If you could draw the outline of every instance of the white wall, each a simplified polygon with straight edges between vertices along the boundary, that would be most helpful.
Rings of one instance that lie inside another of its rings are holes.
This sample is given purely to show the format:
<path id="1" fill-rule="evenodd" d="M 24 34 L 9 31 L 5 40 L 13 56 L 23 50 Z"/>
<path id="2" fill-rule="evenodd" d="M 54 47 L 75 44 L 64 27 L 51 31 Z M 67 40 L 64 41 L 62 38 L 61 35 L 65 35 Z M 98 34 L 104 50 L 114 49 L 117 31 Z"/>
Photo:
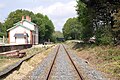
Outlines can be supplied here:
<path id="1" fill-rule="evenodd" d="M 38 38 L 39 40 L 38 35 L 39 35 L 38 32 L 38 27 L 36 25 L 36 37 L 35 41 L 36 39 L 35 44 L 38 44 Z"/>
<path id="2" fill-rule="evenodd" d="M 23 26 L 24 26 L 28 28 L 31 30 L 35 30 L 35 29 L 34 25 L 31 24 L 25 21 L 23 22 Z"/>
<path id="3" fill-rule="evenodd" d="M 35 31 L 35 34 L 33 31 L 33 35 L 35 35 L 35 44 L 38 44 L 38 27 L 29 23 L 25 21 L 23 23 L 24 26 L 30 29 Z"/>
<path id="4" fill-rule="evenodd" d="M 17 45 L 20 41 L 20 44 L 24 44 L 24 43 L 23 39 L 20 40 L 16 39 L 18 41 L 15 42 L 15 37 L 14 38 L 15 33 L 22 33 L 26 32 L 27 33 L 29 37 L 28 38 L 28 43 L 30 43 L 31 33 L 30 31 L 31 30 L 34 30 L 32 34 L 33 35 L 35 35 L 35 44 L 38 44 L 38 27 L 31 24 L 25 21 L 23 22 L 23 26 L 24 26 L 30 29 L 29 31 L 28 29 L 24 28 L 20 26 L 17 27 L 11 30 L 10 31 L 10 43 L 14 43 L 18 42 L 17 43 Z M 34 31 L 35 31 L 35 32 L 34 33 Z"/>
<path id="5" fill-rule="evenodd" d="M 23 38 L 16 38 L 16 44 L 25 44 L 25 39 Z"/>
<path id="6" fill-rule="evenodd" d="M 30 31 L 20 26 L 19 26 L 11 30 L 10 31 L 10 41 L 11 45 L 13 43 L 15 43 L 15 36 L 14 38 L 15 33 L 22 33 L 26 32 L 27 33 L 29 37 L 28 36 L 28 41 L 30 44 Z M 22 44 L 21 41 L 20 44 Z"/>

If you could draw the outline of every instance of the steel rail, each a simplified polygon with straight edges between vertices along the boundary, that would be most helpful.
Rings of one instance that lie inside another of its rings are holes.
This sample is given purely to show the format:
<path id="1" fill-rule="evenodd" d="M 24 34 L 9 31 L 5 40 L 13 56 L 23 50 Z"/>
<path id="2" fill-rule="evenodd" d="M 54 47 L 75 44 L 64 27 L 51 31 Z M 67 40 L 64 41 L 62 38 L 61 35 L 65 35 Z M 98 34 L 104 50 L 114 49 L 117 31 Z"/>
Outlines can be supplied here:
<path id="1" fill-rule="evenodd" d="M 68 52 L 64 45 L 62 43 L 62 45 L 64 48 L 69 58 L 73 65 L 79 76 L 81 80 L 84 80 L 82 76 L 76 66 Z"/>
<path id="2" fill-rule="evenodd" d="M 57 56 L 58 54 L 58 50 L 59 52 L 60 45 L 59 45 L 56 53 L 51 66 L 49 72 L 47 76 L 47 79 L 45 80 L 49 80 L 50 75 L 54 64 Z"/>

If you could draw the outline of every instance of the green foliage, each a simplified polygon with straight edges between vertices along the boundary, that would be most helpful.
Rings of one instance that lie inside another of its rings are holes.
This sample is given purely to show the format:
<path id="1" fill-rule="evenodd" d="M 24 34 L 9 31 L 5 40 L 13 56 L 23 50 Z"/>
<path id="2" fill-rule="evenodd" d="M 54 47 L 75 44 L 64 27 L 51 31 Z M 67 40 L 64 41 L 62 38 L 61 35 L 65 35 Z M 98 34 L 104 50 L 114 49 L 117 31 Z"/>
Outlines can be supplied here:
<path id="1" fill-rule="evenodd" d="M 9 59 L 9 57 L 4 56 L 0 56 L 0 59 Z"/>
<path id="2" fill-rule="evenodd" d="M 51 41 L 53 38 L 53 36 L 52 35 L 54 31 L 54 26 L 51 20 L 45 15 L 45 16 L 39 13 L 35 14 L 35 17 L 33 22 L 35 22 L 39 27 L 39 40 L 40 42 L 47 41 L 50 39 Z"/>
<path id="3" fill-rule="evenodd" d="M 4 25 L 6 28 L 7 29 L 11 28 L 11 26 L 12 28 L 14 24 L 20 21 L 22 16 L 29 16 L 33 19 L 34 14 L 32 14 L 34 13 L 27 10 L 17 10 L 12 12 L 8 15 L 8 17 L 5 21 Z"/>
<path id="4" fill-rule="evenodd" d="M 120 9 L 119 7 L 118 13 L 114 14 L 113 15 L 113 22 L 112 31 L 114 38 L 116 38 L 117 45 L 118 44 L 120 44 L 119 42 L 120 40 Z"/>
<path id="5" fill-rule="evenodd" d="M 98 28 L 96 31 L 96 42 L 97 44 L 108 45 L 109 43 L 109 45 L 113 44 L 112 36 L 111 29 L 110 31 L 109 27 L 106 26 L 106 27 L 101 26 L 99 30 Z"/>
<path id="6" fill-rule="evenodd" d="M 6 36 L 6 30 L 5 32 L 6 28 L 0 21 L 0 37 Z"/>
<path id="7" fill-rule="evenodd" d="M 119 33 L 120 32 L 116 32 L 112 30 L 112 28 L 114 25 L 113 13 L 114 14 L 116 14 L 117 13 L 119 8 L 120 8 L 120 1 L 118 0 L 114 1 L 106 0 L 77 0 L 77 4 L 78 3 L 76 7 L 77 7 L 77 11 L 79 20 L 83 25 L 85 28 L 82 29 L 81 33 L 83 33 L 81 38 L 85 39 L 88 38 L 88 40 L 90 35 L 91 37 L 93 31 L 95 36 L 97 40 L 98 45 L 99 44 L 109 44 L 113 43 L 113 39 L 112 41 L 113 37 L 115 41 L 116 38 L 119 41 L 118 37 Z M 87 36 L 88 35 L 84 35 L 88 33 L 91 33 Z M 93 26 L 94 27 L 94 31 L 92 27 L 89 26 Z M 107 29 L 105 29 L 106 27 L 107 25 Z M 87 30 L 89 27 L 89 31 Z M 93 24 L 95 25 L 92 25 Z"/>
<path id="8" fill-rule="evenodd" d="M 78 19 L 80 23 L 81 21 L 81 26 L 80 33 L 81 31 L 80 37 L 82 40 L 87 41 L 91 38 L 90 37 L 94 36 L 93 35 L 93 29 L 94 31 L 92 20 L 91 12 L 89 11 L 91 11 L 88 7 L 87 9 L 87 5 L 82 2 L 80 1 L 81 0 L 77 1 L 77 10 L 76 10 L 78 15 Z"/>
<path id="9" fill-rule="evenodd" d="M 77 18 L 69 18 L 64 25 L 63 29 L 63 33 L 64 37 L 66 40 L 73 39 L 79 39 L 80 37 L 80 30 L 81 24 L 79 23 Z"/>
<path id="10" fill-rule="evenodd" d="M 46 22 L 45 27 L 46 31 L 45 29 L 45 35 L 44 39 L 47 41 L 50 39 L 52 39 L 52 35 L 54 31 L 54 27 L 52 21 L 48 19 L 47 15 L 46 17 Z"/>
<path id="11" fill-rule="evenodd" d="M 57 38 L 63 38 L 63 33 L 59 31 L 55 31 L 53 34 L 53 39 L 56 43 L 57 42 Z"/>

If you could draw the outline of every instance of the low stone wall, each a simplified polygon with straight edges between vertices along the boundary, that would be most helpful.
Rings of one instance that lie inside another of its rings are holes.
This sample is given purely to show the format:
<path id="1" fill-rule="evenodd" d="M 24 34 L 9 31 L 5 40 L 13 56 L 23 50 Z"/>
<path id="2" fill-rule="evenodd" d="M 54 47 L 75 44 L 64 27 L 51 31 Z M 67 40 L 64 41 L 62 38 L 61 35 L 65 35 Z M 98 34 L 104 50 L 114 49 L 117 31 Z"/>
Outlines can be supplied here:
<path id="1" fill-rule="evenodd" d="M 30 48 L 32 47 L 32 44 L 23 44 L 19 45 L 10 45 L 0 46 L 0 53 L 9 51 L 14 50 L 20 50 Z"/>

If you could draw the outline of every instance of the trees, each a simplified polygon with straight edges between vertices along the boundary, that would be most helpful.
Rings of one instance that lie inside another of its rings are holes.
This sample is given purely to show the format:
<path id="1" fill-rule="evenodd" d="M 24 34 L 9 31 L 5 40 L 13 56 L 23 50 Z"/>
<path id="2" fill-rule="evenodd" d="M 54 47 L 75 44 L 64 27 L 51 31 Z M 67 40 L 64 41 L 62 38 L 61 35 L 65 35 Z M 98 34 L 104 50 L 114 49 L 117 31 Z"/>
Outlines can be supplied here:
<path id="1" fill-rule="evenodd" d="M 120 42 L 120 10 L 118 10 L 118 13 L 113 14 L 114 22 L 113 20 L 112 32 L 114 36 L 116 43 L 117 44 L 119 44 Z"/>
<path id="2" fill-rule="evenodd" d="M 81 39 L 85 41 L 86 42 L 93 36 L 93 32 L 94 30 L 92 20 L 93 22 L 92 17 L 90 10 L 86 7 L 88 6 L 82 2 L 80 0 L 76 2 L 78 3 L 76 7 L 78 8 L 76 10 L 78 14 L 78 18 L 69 18 L 64 25 L 63 29 L 63 33 L 66 40 L 69 39 Z"/>
<path id="3" fill-rule="evenodd" d="M 44 40 L 45 32 L 45 28 L 43 19 L 44 17 L 42 14 L 38 13 L 36 14 L 35 15 L 33 21 L 33 22 L 37 24 L 39 28 L 38 27 L 39 31 L 39 42 L 43 41 Z"/>
<path id="4" fill-rule="evenodd" d="M 81 27 L 79 23 L 78 22 L 77 18 L 69 18 L 64 25 L 63 29 L 63 33 L 64 37 L 66 40 L 73 39 L 79 39 L 80 37 L 80 27 Z"/>
<path id="5" fill-rule="evenodd" d="M 63 38 L 63 33 L 59 31 L 55 31 L 53 35 L 57 38 Z"/>
<path id="6" fill-rule="evenodd" d="M 8 17 L 5 21 L 4 26 L 6 27 L 5 31 L 9 28 L 13 27 L 13 25 L 19 21 L 20 21 L 22 16 L 30 16 L 32 18 L 32 22 L 36 23 L 38 25 L 39 29 L 39 42 L 48 41 L 48 39 L 52 39 L 53 36 L 52 35 L 54 31 L 54 26 L 52 22 L 47 16 L 40 13 L 34 14 L 33 12 L 26 10 L 18 10 L 11 12 L 8 16 Z"/>
<path id="7" fill-rule="evenodd" d="M 5 32 L 6 29 L 2 23 L 0 21 L 0 37 L 7 36 L 5 35 L 6 31 Z"/>
<path id="8" fill-rule="evenodd" d="M 27 10 L 18 10 L 14 11 L 10 13 L 5 21 L 4 25 L 6 28 L 7 29 L 13 27 L 14 24 L 20 21 L 22 16 L 24 15 L 25 16 L 30 16 L 33 20 L 34 14 L 34 13 Z"/>
<path id="9" fill-rule="evenodd" d="M 35 14 L 33 22 L 35 22 L 39 27 L 39 41 L 41 42 L 48 41 L 50 39 L 51 40 L 53 36 L 52 35 L 54 31 L 54 26 L 51 20 L 45 15 L 45 16 L 39 13 Z"/>
<path id="10" fill-rule="evenodd" d="M 88 7 L 87 9 L 87 5 L 80 1 L 80 0 L 76 2 L 78 3 L 76 7 L 77 7 L 76 12 L 77 10 L 78 18 L 78 19 L 81 24 L 81 31 L 80 29 L 81 33 L 80 35 L 82 40 L 87 41 L 91 38 L 90 37 L 94 36 L 93 35 L 93 29 L 94 31 L 92 20 L 93 22 L 92 18 L 91 11 Z"/>
<path id="11" fill-rule="evenodd" d="M 55 42 L 58 42 L 58 38 L 64 38 L 63 35 L 63 33 L 59 31 L 55 31 L 53 34 L 53 38 Z"/>
<path id="12" fill-rule="evenodd" d="M 52 35 L 54 31 L 54 26 L 51 20 L 49 20 L 49 19 L 46 15 L 45 17 L 45 35 L 44 39 L 47 41 L 49 41 L 49 39 L 52 39 Z"/>
<path id="13" fill-rule="evenodd" d="M 113 21 L 114 23 L 113 14 L 118 12 L 118 10 L 120 7 L 120 1 L 118 0 L 111 0 L 113 1 L 109 0 L 78 0 L 77 3 L 78 3 L 77 6 L 77 11 L 79 19 L 80 22 L 81 20 L 81 19 L 85 19 L 86 17 L 87 16 L 90 18 L 87 19 L 89 21 L 86 21 L 82 20 L 85 21 L 81 23 L 85 24 L 83 23 L 87 22 L 89 24 L 93 24 L 94 30 L 94 36 L 95 34 L 97 44 L 102 44 L 100 43 L 108 44 L 112 43 L 112 39 L 116 36 L 113 34 L 114 32 L 112 29 L 113 25 L 114 27 Z M 83 16 L 80 14 L 82 14 L 86 15 L 86 16 L 85 16 L 81 17 Z M 87 30 L 86 28 L 85 30 Z M 89 20 L 88 19 L 91 19 Z"/>
<path id="14" fill-rule="evenodd" d="M 3 26 L 1 22 L 0 23 L 0 38 L 2 35 L 2 28 Z"/>

